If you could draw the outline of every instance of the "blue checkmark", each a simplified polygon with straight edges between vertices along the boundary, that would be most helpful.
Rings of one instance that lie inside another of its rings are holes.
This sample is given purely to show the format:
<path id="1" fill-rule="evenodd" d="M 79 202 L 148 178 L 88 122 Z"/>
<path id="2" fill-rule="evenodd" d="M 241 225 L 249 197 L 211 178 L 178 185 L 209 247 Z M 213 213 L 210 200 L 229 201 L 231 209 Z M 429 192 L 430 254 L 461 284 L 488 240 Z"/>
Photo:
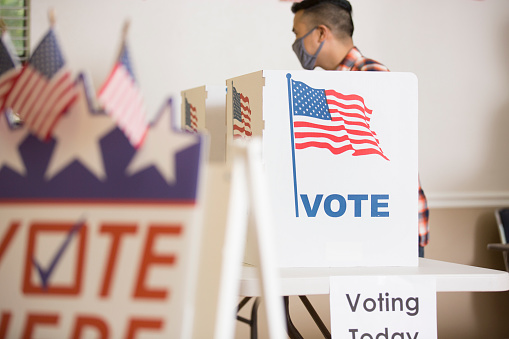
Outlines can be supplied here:
<path id="1" fill-rule="evenodd" d="M 56 267 L 60 259 L 64 253 L 75 234 L 81 229 L 85 222 L 84 220 L 80 220 L 72 226 L 64 241 L 56 253 L 48 268 L 45 271 L 33 257 L 32 261 L 38 272 L 41 278 L 42 284 L 42 289 L 47 290 L 49 278 Z"/>

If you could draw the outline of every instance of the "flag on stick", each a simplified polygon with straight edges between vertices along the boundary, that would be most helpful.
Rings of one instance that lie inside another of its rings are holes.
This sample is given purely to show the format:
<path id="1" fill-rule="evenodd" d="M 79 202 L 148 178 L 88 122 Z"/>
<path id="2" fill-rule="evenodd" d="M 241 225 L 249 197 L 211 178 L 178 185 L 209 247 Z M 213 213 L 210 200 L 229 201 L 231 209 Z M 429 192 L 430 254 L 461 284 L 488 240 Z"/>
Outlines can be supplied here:
<path id="1" fill-rule="evenodd" d="M 33 54 L 14 81 L 14 83 L 6 95 L 3 108 L 10 108 L 18 114 L 29 129 L 41 139 L 47 139 L 51 136 L 51 132 L 59 118 L 71 105 L 77 97 L 77 91 L 70 72 L 67 68 L 53 28 L 52 26 L 35 50 Z"/>
<path id="2" fill-rule="evenodd" d="M 114 120 L 130 141 L 133 146 L 137 148 L 141 145 L 148 129 L 148 124 L 142 95 L 136 82 L 132 68 L 129 53 L 125 39 L 127 28 L 127 24 L 124 30 L 124 37 L 119 56 L 111 72 L 99 91 L 98 98 L 100 103 L 104 106 L 105 110 Z"/>
<path id="3" fill-rule="evenodd" d="M 2 30 L 0 41 L 0 107 L 2 107 L 6 96 L 14 82 L 21 69 L 21 64 L 13 43 L 3 21 L 0 21 L 0 26 Z"/>
<path id="4" fill-rule="evenodd" d="M 366 106 L 362 97 L 358 95 L 345 95 L 334 90 L 315 89 L 300 81 L 291 80 L 292 84 L 292 90 L 293 128 L 295 149 L 303 149 L 313 147 L 327 149 L 335 155 L 350 151 L 355 156 L 374 154 L 389 160 L 384 154 L 381 148 L 376 134 L 370 127 L 372 111 Z"/>

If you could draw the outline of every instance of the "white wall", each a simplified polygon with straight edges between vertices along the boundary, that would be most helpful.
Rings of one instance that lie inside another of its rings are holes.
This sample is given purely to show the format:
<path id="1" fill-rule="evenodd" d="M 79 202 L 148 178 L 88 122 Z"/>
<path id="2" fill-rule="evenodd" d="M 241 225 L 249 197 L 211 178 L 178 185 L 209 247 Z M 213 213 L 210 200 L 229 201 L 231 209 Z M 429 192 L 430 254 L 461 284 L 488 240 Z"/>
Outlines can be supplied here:
<path id="1" fill-rule="evenodd" d="M 352 0 L 355 26 L 354 41 L 364 54 L 385 63 L 392 71 L 412 71 L 419 77 L 420 115 L 420 173 L 422 184 L 430 198 L 432 204 L 445 196 L 456 200 L 469 197 L 477 203 L 496 197 L 509 202 L 509 182 L 507 178 L 509 133 L 504 132 L 509 124 L 509 0 L 415 0 Z M 145 96 L 150 114 L 154 114 L 165 98 L 172 96 L 179 108 L 180 90 L 207 84 L 224 84 L 224 79 L 262 69 L 301 69 L 290 47 L 293 41 L 291 3 L 273 0 L 33 0 L 31 22 L 32 46 L 36 44 L 47 28 L 47 9 L 53 7 L 56 11 L 58 33 L 70 66 L 76 71 L 87 69 L 97 89 L 106 77 L 118 49 L 123 21 L 128 17 L 131 21 L 129 37 L 135 69 Z"/>

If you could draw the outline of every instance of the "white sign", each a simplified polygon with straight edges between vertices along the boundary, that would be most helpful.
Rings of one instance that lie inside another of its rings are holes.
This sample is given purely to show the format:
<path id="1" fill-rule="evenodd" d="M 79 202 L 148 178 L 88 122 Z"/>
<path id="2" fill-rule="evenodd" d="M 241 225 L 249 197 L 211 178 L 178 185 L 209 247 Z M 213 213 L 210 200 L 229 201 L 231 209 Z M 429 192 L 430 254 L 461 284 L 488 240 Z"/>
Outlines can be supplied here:
<path id="1" fill-rule="evenodd" d="M 330 284 L 331 330 L 333 339 L 437 339 L 436 313 L 436 283 L 434 279 L 426 277 L 409 276 L 405 277 L 387 276 L 382 277 L 364 276 L 354 276 L 350 277 L 331 277 Z"/>
<path id="2" fill-rule="evenodd" d="M 227 130 L 229 139 L 263 136 L 263 158 L 269 183 L 278 247 L 278 262 L 281 267 L 407 266 L 418 266 L 418 214 L 417 79 L 412 73 L 370 72 L 263 71 L 227 80 Z"/>
<path id="3" fill-rule="evenodd" d="M 142 145 L 135 149 L 123 133 L 108 116 L 94 111 L 88 104 L 82 91 L 77 103 L 55 126 L 51 141 L 42 141 L 32 135 L 24 127 L 13 131 L 0 122 L 0 137 L 5 161 L 0 161 L 0 338 L 190 338 L 193 322 L 193 310 L 200 240 L 202 204 L 200 180 L 205 146 L 203 136 L 177 131 L 171 127 L 171 101 L 167 102 L 147 132 Z M 11 159 L 23 159 L 23 164 Z"/>

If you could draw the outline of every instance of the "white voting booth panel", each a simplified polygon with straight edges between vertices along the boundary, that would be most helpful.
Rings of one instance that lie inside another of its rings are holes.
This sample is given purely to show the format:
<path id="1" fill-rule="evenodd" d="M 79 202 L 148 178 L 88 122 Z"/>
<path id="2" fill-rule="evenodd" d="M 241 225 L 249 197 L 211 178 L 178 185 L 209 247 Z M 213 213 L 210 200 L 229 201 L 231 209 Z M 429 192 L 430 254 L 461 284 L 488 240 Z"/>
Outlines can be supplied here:
<path id="1" fill-rule="evenodd" d="M 263 137 L 263 159 L 268 180 L 278 249 L 278 265 L 282 267 L 404 266 L 416 266 L 418 262 L 418 229 L 417 78 L 410 73 L 367 72 L 260 71 L 227 80 L 227 138 L 228 146 L 236 138 Z M 245 261 L 252 264 L 249 240 Z"/>
<path id="2" fill-rule="evenodd" d="M 226 142 L 225 109 L 226 101 L 225 103 L 226 90 L 225 86 L 219 86 L 207 85 L 181 91 L 182 100 L 181 113 L 181 125 L 184 130 L 194 132 L 198 131 L 209 135 L 210 139 L 209 160 L 212 162 L 224 162 L 226 155 Z"/>

